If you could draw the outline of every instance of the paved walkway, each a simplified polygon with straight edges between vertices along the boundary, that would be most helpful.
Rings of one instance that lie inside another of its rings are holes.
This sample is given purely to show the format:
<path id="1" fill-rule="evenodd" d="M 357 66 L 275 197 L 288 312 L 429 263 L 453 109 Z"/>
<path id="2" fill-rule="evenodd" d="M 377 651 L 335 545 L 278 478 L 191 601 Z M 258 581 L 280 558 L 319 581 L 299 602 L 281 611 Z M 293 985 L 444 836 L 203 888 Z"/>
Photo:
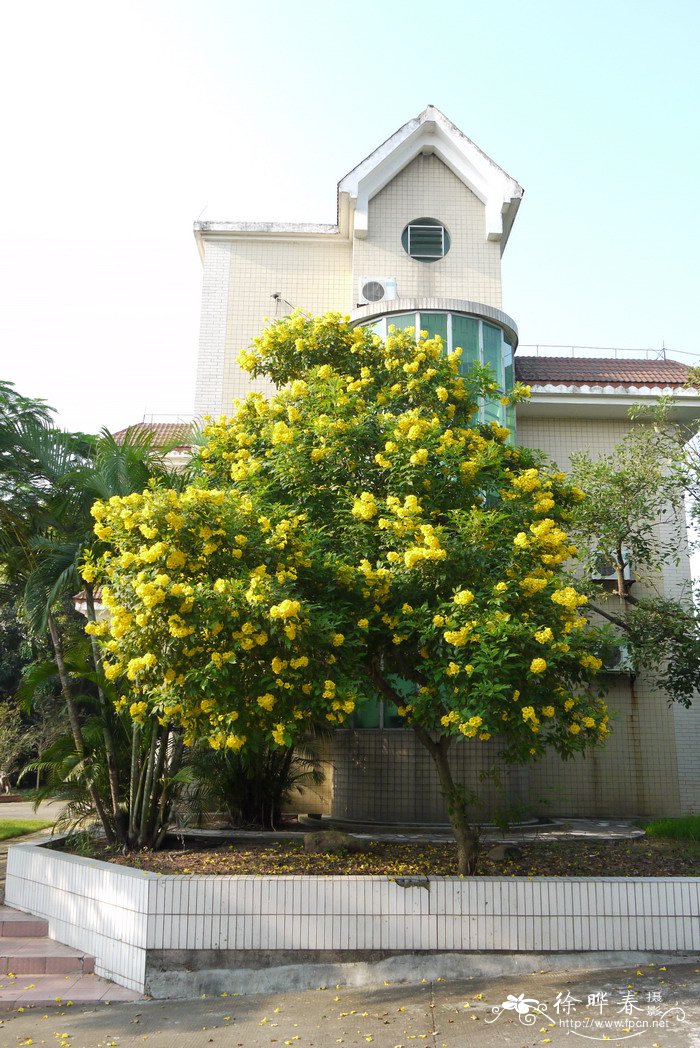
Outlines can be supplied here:
<path id="1" fill-rule="evenodd" d="M 41 802 L 39 809 L 35 812 L 33 802 L 24 800 L 16 801 L 0 801 L 0 820 L 9 820 L 16 819 L 44 821 L 57 819 L 64 807 L 64 802 L 51 800 Z"/>
<path id="2" fill-rule="evenodd" d="M 420 982 L 416 985 L 388 985 L 376 990 L 350 990 L 338 986 L 266 996 L 222 997 L 184 1001 L 145 1001 L 84 1009 L 80 1005 L 7 1015 L 0 1029 L 0 1048 L 15 1048 L 19 1045 L 63 1045 L 67 1048 L 210 1048 L 335 1048 L 336 1044 L 349 1048 L 513 1048 L 574 1048 L 578 1044 L 632 1045 L 638 1048 L 700 1048 L 700 961 L 696 963 L 578 973 L 550 969 L 501 979 L 473 979 L 456 982 Z M 520 1015 L 512 1005 L 522 995 L 526 1002 Z M 589 996 L 599 1003 L 588 1005 Z M 668 1012 L 678 1004 L 680 1012 Z"/>
<path id="3" fill-rule="evenodd" d="M 181 833 L 186 840 L 239 841 L 267 843 L 282 840 L 299 840 L 302 834 L 337 827 L 361 839 L 389 842 L 409 842 L 418 843 L 454 841 L 454 836 L 450 826 L 390 827 L 379 825 L 370 828 L 367 824 L 358 824 L 358 828 L 336 822 L 328 825 L 324 819 L 303 824 L 300 830 L 254 831 L 185 828 Z M 487 844 L 574 839 L 604 840 L 613 839 L 630 839 L 644 836 L 644 832 L 633 819 L 558 819 L 551 822 L 526 824 L 503 831 L 493 828 L 484 831 L 483 840 Z"/>

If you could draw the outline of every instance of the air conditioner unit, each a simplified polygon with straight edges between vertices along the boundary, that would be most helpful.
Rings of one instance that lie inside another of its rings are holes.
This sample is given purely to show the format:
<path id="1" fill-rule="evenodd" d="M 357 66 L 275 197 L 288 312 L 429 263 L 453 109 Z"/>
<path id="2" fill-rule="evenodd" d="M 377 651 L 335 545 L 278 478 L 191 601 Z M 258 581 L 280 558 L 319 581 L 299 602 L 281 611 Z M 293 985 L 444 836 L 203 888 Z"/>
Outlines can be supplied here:
<path id="1" fill-rule="evenodd" d="M 591 578 L 596 581 L 608 581 L 617 582 L 617 574 L 613 560 L 604 553 L 600 551 L 596 556 L 591 574 Z M 631 557 L 628 550 L 623 547 L 622 554 L 624 562 L 624 581 L 633 581 Z"/>
<path id="2" fill-rule="evenodd" d="M 602 668 L 604 673 L 615 674 L 627 674 L 631 675 L 635 673 L 634 665 L 631 654 L 627 646 L 623 644 L 606 652 Z"/>
<path id="3" fill-rule="evenodd" d="M 397 296 L 397 282 L 395 277 L 374 277 L 366 276 L 360 278 L 358 292 L 359 297 L 358 304 L 371 304 L 384 301 L 396 300 Z"/>

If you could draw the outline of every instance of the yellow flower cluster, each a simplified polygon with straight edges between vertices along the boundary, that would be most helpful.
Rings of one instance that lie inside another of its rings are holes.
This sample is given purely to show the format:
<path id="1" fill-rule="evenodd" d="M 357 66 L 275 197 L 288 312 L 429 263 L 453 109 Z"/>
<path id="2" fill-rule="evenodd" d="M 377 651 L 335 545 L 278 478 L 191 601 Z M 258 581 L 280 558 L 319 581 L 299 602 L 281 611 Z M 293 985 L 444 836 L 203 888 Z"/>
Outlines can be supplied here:
<path id="1" fill-rule="evenodd" d="M 519 583 L 521 589 L 526 596 L 531 596 L 542 590 L 548 585 L 549 579 L 546 577 L 524 576 Z"/>
<path id="2" fill-rule="evenodd" d="M 585 654 L 579 660 L 582 667 L 596 671 L 602 668 L 603 663 L 601 659 L 591 654 Z"/>
<path id="3" fill-rule="evenodd" d="M 587 603 L 588 598 L 583 594 L 578 593 L 573 587 L 569 586 L 554 590 L 550 598 L 553 602 L 566 608 L 570 611 L 575 611 L 575 609 Z"/>
<path id="4" fill-rule="evenodd" d="M 127 666 L 127 675 L 129 679 L 133 681 L 146 670 L 156 665 L 157 659 L 153 653 L 149 652 L 142 656 L 138 656 L 131 659 Z"/>
<path id="5" fill-rule="evenodd" d="M 512 486 L 523 492 L 531 492 L 541 486 L 538 469 L 530 468 L 523 471 L 523 473 L 513 478 L 511 482 Z"/>
<path id="6" fill-rule="evenodd" d="M 269 610 L 269 619 L 280 619 L 284 620 L 298 616 L 301 609 L 301 604 L 298 600 L 285 599 L 277 605 L 273 605 Z"/>
<path id="7" fill-rule="evenodd" d="M 444 640 L 450 645 L 458 647 L 466 644 L 468 640 L 473 639 L 473 631 L 477 623 L 477 619 L 464 624 L 459 630 L 448 630 L 443 633 Z"/>
<path id="8" fill-rule="evenodd" d="M 373 494 L 369 492 L 363 492 L 358 499 L 354 501 L 352 509 L 352 515 L 361 520 L 365 521 L 369 521 L 378 514 L 378 508 Z"/>

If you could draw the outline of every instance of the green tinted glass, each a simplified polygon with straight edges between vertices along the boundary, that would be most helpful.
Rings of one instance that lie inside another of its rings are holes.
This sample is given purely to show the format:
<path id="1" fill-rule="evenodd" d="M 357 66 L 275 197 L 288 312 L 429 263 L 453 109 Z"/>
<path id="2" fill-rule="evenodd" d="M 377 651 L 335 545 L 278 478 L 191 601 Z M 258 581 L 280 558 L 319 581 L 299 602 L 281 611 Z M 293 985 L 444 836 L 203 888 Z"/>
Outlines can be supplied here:
<path id="1" fill-rule="evenodd" d="M 515 443 L 516 421 L 516 411 L 514 405 L 509 405 L 506 410 L 506 424 L 510 431 L 509 443 Z"/>
<path id="2" fill-rule="evenodd" d="M 446 347 L 447 344 L 447 314 L 420 313 L 420 331 L 424 330 L 428 332 L 428 337 L 432 338 L 439 335 Z"/>
<path id="3" fill-rule="evenodd" d="M 486 422 L 496 422 L 500 424 L 503 422 L 503 408 L 497 400 L 486 400 L 484 403 L 484 416 Z"/>
<path id="4" fill-rule="evenodd" d="M 501 382 L 501 371 L 502 355 L 501 350 L 502 338 L 500 329 L 489 324 L 483 323 L 483 361 L 493 369 L 495 375 L 496 381 Z"/>
<path id="5" fill-rule="evenodd" d="M 369 729 L 378 728 L 380 724 L 380 699 L 368 699 L 357 706 L 353 716 L 353 723 L 355 728 L 362 729 Z"/>
<path id="6" fill-rule="evenodd" d="M 452 345 L 453 349 L 459 348 L 463 349 L 460 366 L 462 371 L 467 370 L 471 364 L 479 361 L 479 323 L 475 318 L 452 315 Z"/>
<path id="7" fill-rule="evenodd" d="M 400 716 L 397 711 L 397 707 L 393 703 L 385 702 L 383 713 L 383 724 L 384 728 L 405 728 L 406 724 L 405 719 Z"/>
<path id="8" fill-rule="evenodd" d="M 415 328 L 416 324 L 416 313 L 408 313 L 394 316 L 389 316 L 387 319 L 387 326 L 393 325 L 396 331 L 403 331 L 410 327 Z"/>

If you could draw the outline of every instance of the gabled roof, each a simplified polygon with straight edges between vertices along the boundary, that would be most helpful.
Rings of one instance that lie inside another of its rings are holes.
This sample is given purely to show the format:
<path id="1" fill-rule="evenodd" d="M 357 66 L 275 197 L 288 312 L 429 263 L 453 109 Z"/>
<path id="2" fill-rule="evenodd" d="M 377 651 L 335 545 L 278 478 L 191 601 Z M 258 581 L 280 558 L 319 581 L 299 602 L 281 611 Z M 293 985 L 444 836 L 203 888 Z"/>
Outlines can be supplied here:
<path id="1" fill-rule="evenodd" d="M 527 356 L 517 355 L 515 363 L 516 376 L 521 382 L 539 386 L 543 385 L 590 386 L 682 386 L 687 380 L 690 369 L 685 365 L 673 360 L 651 360 L 641 359 Z"/>
<path id="2" fill-rule="evenodd" d="M 486 235 L 489 240 L 501 241 L 501 251 L 505 245 L 523 193 L 522 187 L 490 158 L 436 107 L 428 106 L 419 116 L 407 122 L 343 178 L 338 185 L 339 217 L 343 206 L 354 203 L 354 234 L 360 237 L 368 235 L 368 202 L 419 154 L 432 153 L 439 157 L 453 172 L 486 206 Z"/>
<path id="3" fill-rule="evenodd" d="M 188 448 L 192 446 L 192 433 L 193 427 L 191 423 L 180 422 L 170 423 L 150 423 L 140 422 L 112 434 L 117 443 L 121 442 L 129 432 L 136 436 L 143 434 L 151 434 L 154 449 L 169 446 L 176 448 Z"/>

